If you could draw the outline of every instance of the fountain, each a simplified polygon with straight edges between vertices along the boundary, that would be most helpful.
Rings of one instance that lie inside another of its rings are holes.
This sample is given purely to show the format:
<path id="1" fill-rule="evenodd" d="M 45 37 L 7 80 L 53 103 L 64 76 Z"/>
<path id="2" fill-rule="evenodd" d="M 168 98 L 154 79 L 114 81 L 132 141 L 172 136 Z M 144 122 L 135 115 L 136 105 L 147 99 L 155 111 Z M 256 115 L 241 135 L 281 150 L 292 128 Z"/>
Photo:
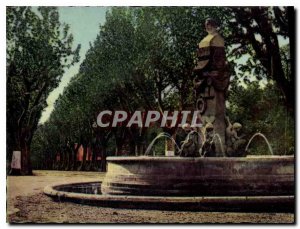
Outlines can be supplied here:
<path id="1" fill-rule="evenodd" d="M 255 133 L 250 139 L 247 145 L 246 144 L 245 152 L 247 152 L 250 145 L 253 139 L 257 136 L 258 136 L 262 137 L 265 141 L 268 147 L 269 151 L 271 155 L 274 155 L 272 148 L 267 138 L 261 133 Z"/>
<path id="2" fill-rule="evenodd" d="M 145 155 L 149 155 L 150 150 L 151 150 L 155 143 L 158 139 L 164 137 L 172 141 L 172 143 L 176 146 L 177 150 L 180 150 L 179 146 L 177 144 L 173 138 L 167 133 L 163 132 L 163 133 L 158 134 L 152 141 L 147 148 L 145 152 Z M 154 155 L 155 157 L 155 154 Z"/>
<path id="3" fill-rule="evenodd" d="M 60 199 L 64 198 L 104 206 L 144 208 L 199 210 L 209 210 L 220 211 L 224 210 L 245 211 L 294 211 L 294 156 L 274 156 L 270 144 L 263 134 L 257 133 L 251 138 L 244 149 L 245 140 L 237 135 L 242 125 L 238 123 L 231 124 L 229 118 L 225 116 L 225 94 L 229 84 L 229 73 L 225 58 L 224 40 L 216 31 L 215 21 L 209 19 L 206 23 L 208 35 L 199 44 L 199 60 L 195 70 L 196 77 L 194 81 L 194 88 L 196 100 L 196 110 L 200 110 L 203 123 L 203 128 L 197 132 L 202 143 L 198 143 L 200 152 L 199 157 L 183 157 L 178 156 L 166 157 L 159 157 L 149 156 L 151 150 L 157 139 L 164 137 L 170 140 L 179 151 L 183 149 L 184 145 L 180 148 L 169 134 L 163 133 L 157 136 L 147 148 L 145 156 L 135 157 L 107 157 L 108 169 L 106 175 L 102 183 L 70 184 L 49 186 L 44 189 L 46 194 Z M 272 155 L 237 157 L 239 151 L 247 151 L 250 144 L 257 135 L 264 138 Z"/>
<path id="4" fill-rule="evenodd" d="M 225 153 L 223 144 L 221 138 L 219 134 L 214 134 L 212 141 L 217 137 L 218 141 L 219 141 L 220 147 L 223 157 L 225 157 Z"/>

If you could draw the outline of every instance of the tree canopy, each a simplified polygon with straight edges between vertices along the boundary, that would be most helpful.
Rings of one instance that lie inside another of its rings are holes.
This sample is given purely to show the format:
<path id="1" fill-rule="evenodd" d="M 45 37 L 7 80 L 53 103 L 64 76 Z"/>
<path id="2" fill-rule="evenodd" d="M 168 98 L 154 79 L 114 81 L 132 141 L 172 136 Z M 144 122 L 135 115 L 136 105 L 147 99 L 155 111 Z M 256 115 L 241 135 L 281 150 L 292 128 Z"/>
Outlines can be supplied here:
<path id="1" fill-rule="evenodd" d="M 291 115 L 294 115 L 295 110 L 295 80 L 294 63 L 295 57 L 294 52 L 295 48 L 294 44 L 295 38 L 295 27 L 294 7 L 233 7 L 228 9 L 228 13 L 233 17 L 225 22 L 224 26 L 232 29 L 228 33 L 227 39 L 231 45 L 235 46 L 230 54 L 236 59 L 248 53 L 248 59 L 244 65 L 239 66 L 241 72 L 240 77 L 247 76 L 243 79 L 248 80 L 249 76 L 255 76 L 259 81 L 263 78 L 274 81 L 279 89 L 283 97 L 283 103 L 288 109 Z M 289 58 L 284 57 L 280 45 L 280 40 L 288 40 L 289 47 L 287 51 Z M 291 71 L 284 71 L 284 65 L 289 67 Z"/>
<path id="2" fill-rule="evenodd" d="M 21 150 L 22 154 L 22 173 L 27 174 L 31 173 L 29 156 L 31 140 L 36 129 L 40 118 L 42 110 L 46 107 L 46 100 L 50 92 L 57 87 L 66 68 L 79 61 L 79 45 L 74 51 L 72 48 L 73 36 L 68 32 L 69 28 L 68 25 L 63 25 L 59 20 L 59 15 L 56 7 L 40 7 L 34 10 L 30 7 L 7 7 L 7 93 L 7 142 L 8 150 L 7 154 L 10 159 L 13 150 Z"/>
<path id="3" fill-rule="evenodd" d="M 199 41 L 205 35 L 204 24 L 206 18 L 212 17 L 220 22 L 220 32 L 225 39 L 227 56 L 232 68 L 231 83 L 228 98 L 228 113 L 233 119 L 242 123 L 246 133 L 250 135 L 258 131 L 266 131 L 273 128 L 272 122 L 280 123 L 280 128 L 293 129 L 294 95 L 293 54 L 290 50 L 293 39 L 293 9 L 288 7 L 248 7 L 244 8 L 228 7 L 113 7 L 107 12 L 105 25 L 100 26 L 97 38 L 91 45 L 80 67 L 79 71 L 56 102 L 55 108 L 48 121 L 40 127 L 34 141 L 35 152 L 48 151 L 50 143 L 53 147 L 51 155 L 61 154 L 60 168 L 69 169 L 90 169 L 97 166 L 96 159 L 99 155 L 104 161 L 101 166 L 103 170 L 106 155 L 133 154 L 138 155 L 143 153 L 148 143 L 158 131 L 163 131 L 155 127 L 150 130 L 134 127 L 130 128 L 118 127 L 110 129 L 101 129 L 95 125 L 98 113 L 102 110 L 127 110 L 132 112 L 136 110 L 183 110 L 194 106 L 194 96 L 192 88 L 193 74 L 196 59 L 195 52 Z M 277 139 L 285 139 L 288 145 L 285 150 L 293 146 L 293 131 L 284 131 L 273 137 Z M 83 146 L 85 155 L 80 165 L 76 165 L 76 153 L 78 149 L 75 144 Z M 88 163 L 85 160 L 88 148 L 92 149 L 92 161 Z M 280 109 L 278 113 L 274 110 L 267 115 L 265 111 L 270 111 L 270 104 L 276 104 L 273 108 Z M 256 83 L 263 79 L 267 85 L 264 89 Z M 279 39 L 288 40 L 288 45 L 281 47 Z M 243 82 L 247 87 L 240 86 L 237 82 Z M 245 64 L 238 60 L 246 59 Z M 261 101 L 261 105 L 257 106 L 257 101 Z"/>

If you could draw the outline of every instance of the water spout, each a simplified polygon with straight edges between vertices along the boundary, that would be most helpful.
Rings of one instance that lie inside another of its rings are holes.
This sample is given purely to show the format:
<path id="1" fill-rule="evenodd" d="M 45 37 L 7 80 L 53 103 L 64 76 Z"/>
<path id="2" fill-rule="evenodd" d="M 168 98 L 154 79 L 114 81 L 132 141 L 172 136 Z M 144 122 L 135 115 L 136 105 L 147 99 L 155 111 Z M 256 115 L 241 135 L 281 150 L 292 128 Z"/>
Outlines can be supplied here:
<path id="1" fill-rule="evenodd" d="M 204 157 L 204 155 L 202 153 L 202 149 L 204 144 L 206 140 L 206 138 L 203 132 L 201 130 L 199 134 L 199 132 L 196 132 L 200 138 L 201 140 L 201 146 L 199 148 L 199 152 L 198 150 L 200 157 Z M 201 135 L 202 133 L 202 137 Z"/>
<path id="2" fill-rule="evenodd" d="M 225 157 L 225 154 L 222 141 L 220 135 L 218 134 L 214 134 L 212 139 L 212 143 L 216 136 L 219 141 L 221 148 L 221 152 L 222 150 L 223 157 Z"/>
<path id="3" fill-rule="evenodd" d="M 149 156 L 149 153 L 155 143 L 159 138 L 164 137 L 169 139 L 174 143 L 177 148 L 178 152 L 180 149 L 179 147 L 173 138 L 167 133 L 163 132 L 164 133 L 161 133 L 154 138 L 147 148 L 145 152 L 146 157 L 148 154 Z M 155 153 L 154 151 L 154 155 L 155 157 Z"/>
<path id="4" fill-rule="evenodd" d="M 268 147 L 269 151 L 271 154 L 272 155 L 274 155 L 273 152 L 272 148 L 267 138 L 261 133 L 255 133 L 250 139 L 247 145 L 246 146 L 245 151 L 246 153 L 248 149 L 250 144 L 255 137 L 258 136 L 262 137 L 265 141 Z"/>

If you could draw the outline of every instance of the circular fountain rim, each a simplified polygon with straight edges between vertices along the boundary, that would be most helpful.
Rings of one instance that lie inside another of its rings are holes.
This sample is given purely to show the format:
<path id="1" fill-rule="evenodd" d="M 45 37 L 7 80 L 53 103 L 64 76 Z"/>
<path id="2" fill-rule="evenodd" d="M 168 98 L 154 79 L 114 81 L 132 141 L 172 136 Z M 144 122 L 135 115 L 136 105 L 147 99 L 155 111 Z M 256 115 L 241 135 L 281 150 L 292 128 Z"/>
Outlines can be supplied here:
<path id="1" fill-rule="evenodd" d="M 288 209 L 283 207 L 283 212 L 287 212 L 291 211 L 290 206 L 292 206 L 294 202 L 294 195 L 278 196 L 189 196 L 191 197 L 183 196 L 152 196 L 114 195 L 92 194 L 79 193 L 62 191 L 56 190 L 65 186 L 101 183 L 103 183 L 99 181 L 90 182 L 62 183 L 49 185 L 44 188 L 44 194 L 60 201 L 64 200 L 84 204 L 89 204 L 102 207 L 106 207 L 127 208 L 141 209 L 172 210 L 186 210 L 214 211 L 233 210 L 232 206 L 241 206 L 245 211 L 252 210 L 246 206 L 252 206 L 257 204 L 265 206 L 271 203 L 275 203 L 282 207 L 285 204 L 289 205 Z M 275 209 L 266 209 L 268 211 L 272 211 Z M 258 208 L 258 211 L 265 210 Z M 152 207 L 148 208 L 147 203 L 150 207 L 152 204 Z M 190 205 L 192 209 L 188 209 Z"/>
<path id="2" fill-rule="evenodd" d="M 106 158 L 107 161 L 150 161 L 148 160 L 157 161 L 171 161 L 169 160 L 176 161 L 197 161 L 206 160 L 210 161 L 231 160 L 237 161 L 244 160 L 253 160 L 270 159 L 289 159 L 294 158 L 294 155 L 249 155 L 246 157 L 189 157 L 169 156 L 171 157 L 163 156 L 111 156 Z"/>

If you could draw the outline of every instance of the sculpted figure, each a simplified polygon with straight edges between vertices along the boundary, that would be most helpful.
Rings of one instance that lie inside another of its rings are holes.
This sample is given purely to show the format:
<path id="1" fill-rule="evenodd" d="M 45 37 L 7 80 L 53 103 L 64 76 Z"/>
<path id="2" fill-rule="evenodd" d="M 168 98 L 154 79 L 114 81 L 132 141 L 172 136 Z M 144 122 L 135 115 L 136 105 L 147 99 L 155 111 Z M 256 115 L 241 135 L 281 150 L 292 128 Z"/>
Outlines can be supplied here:
<path id="1" fill-rule="evenodd" d="M 216 148 L 215 144 L 213 140 L 214 134 L 214 128 L 213 124 L 209 122 L 209 123 L 206 124 L 204 129 L 205 137 L 206 138 L 204 143 L 202 147 L 202 156 L 207 157 L 215 157 L 216 155 Z"/>
<path id="2" fill-rule="evenodd" d="M 238 136 L 238 132 L 241 130 L 242 126 L 240 123 L 236 122 L 233 124 L 231 124 L 231 123 L 228 117 L 226 117 L 228 125 L 226 129 L 226 144 L 227 148 L 226 152 L 228 156 L 244 156 L 245 152 L 244 151 L 246 141 L 247 140 L 243 139 L 243 136 Z"/>
<path id="3" fill-rule="evenodd" d="M 194 70 L 197 76 L 194 80 L 194 87 L 196 98 L 198 98 L 197 103 L 198 109 L 204 113 L 206 109 L 206 100 L 211 99 L 215 97 L 215 90 L 221 91 L 225 91 L 227 89 L 229 82 L 229 75 L 225 73 L 227 69 L 224 42 L 224 40 L 217 30 L 218 26 L 215 20 L 208 18 L 205 23 L 205 27 L 208 34 L 199 44 L 198 51 L 197 55 L 198 57 L 197 65 Z"/>
<path id="4" fill-rule="evenodd" d="M 188 124 L 184 124 L 182 128 L 183 128 L 186 133 L 187 134 L 185 139 L 182 143 L 181 145 L 180 156 L 183 157 L 199 157 L 200 155 L 199 151 L 201 144 L 198 133 L 197 133 L 196 129 L 190 126 L 190 124 L 186 123 Z"/>

